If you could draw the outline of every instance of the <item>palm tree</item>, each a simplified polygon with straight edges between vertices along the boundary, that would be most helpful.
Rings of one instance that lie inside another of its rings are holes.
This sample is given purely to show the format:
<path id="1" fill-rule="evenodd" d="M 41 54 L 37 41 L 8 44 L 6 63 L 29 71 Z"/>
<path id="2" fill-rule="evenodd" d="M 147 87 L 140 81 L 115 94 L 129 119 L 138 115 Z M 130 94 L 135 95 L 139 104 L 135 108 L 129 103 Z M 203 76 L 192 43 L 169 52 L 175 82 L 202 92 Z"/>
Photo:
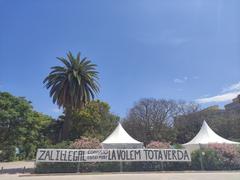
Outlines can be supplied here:
<path id="1" fill-rule="evenodd" d="M 63 66 L 55 66 L 51 67 L 52 70 L 47 77 L 43 81 L 47 89 L 50 89 L 50 95 L 53 99 L 53 103 L 56 103 L 58 106 L 63 108 L 66 116 L 63 125 L 62 136 L 63 140 L 68 138 L 69 132 L 71 125 L 71 113 L 76 110 L 80 110 L 89 102 L 94 99 L 95 95 L 99 92 L 98 76 L 98 72 L 96 70 L 96 65 L 91 63 L 91 61 L 86 58 L 80 59 L 80 54 L 79 52 L 75 58 L 71 52 L 67 53 L 67 58 L 62 58 L 57 57 L 63 64 Z"/>

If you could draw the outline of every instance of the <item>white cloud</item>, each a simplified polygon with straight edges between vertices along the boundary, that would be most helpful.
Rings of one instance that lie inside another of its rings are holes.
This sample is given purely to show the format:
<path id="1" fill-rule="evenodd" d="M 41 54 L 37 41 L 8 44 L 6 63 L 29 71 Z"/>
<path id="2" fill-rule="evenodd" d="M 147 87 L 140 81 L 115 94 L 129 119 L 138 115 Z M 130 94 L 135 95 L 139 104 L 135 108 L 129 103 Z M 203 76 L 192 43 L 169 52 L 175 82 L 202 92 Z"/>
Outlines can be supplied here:
<path id="1" fill-rule="evenodd" d="M 183 79 L 175 78 L 174 81 L 174 83 L 184 83 L 186 81 Z"/>
<path id="2" fill-rule="evenodd" d="M 224 88 L 220 94 L 214 96 L 202 98 L 196 99 L 196 103 L 197 102 L 201 104 L 210 103 L 214 103 L 225 102 L 230 101 L 235 98 L 240 94 L 240 82 L 233 84 L 228 87 Z"/>
<path id="3" fill-rule="evenodd" d="M 198 79 L 198 76 L 196 76 L 190 77 L 186 76 L 182 78 L 176 78 L 172 81 L 175 83 L 185 83 L 185 82 L 190 80 L 194 80 Z"/>
<path id="4" fill-rule="evenodd" d="M 239 93 L 240 95 L 240 91 L 235 91 L 237 92 L 231 92 L 223 94 L 210 97 L 197 99 L 196 102 L 201 103 L 199 104 L 211 103 L 215 102 L 216 103 L 230 101 L 235 98 L 236 98 Z"/>
<path id="5" fill-rule="evenodd" d="M 182 83 L 186 82 L 189 78 L 186 76 L 182 78 L 176 78 L 173 80 L 175 84 L 176 83 Z"/>
<path id="6" fill-rule="evenodd" d="M 227 92 L 236 91 L 240 91 L 240 82 L 233 84 L 228 87 L 224 88 L 223 88 L 222 92 Z"/>

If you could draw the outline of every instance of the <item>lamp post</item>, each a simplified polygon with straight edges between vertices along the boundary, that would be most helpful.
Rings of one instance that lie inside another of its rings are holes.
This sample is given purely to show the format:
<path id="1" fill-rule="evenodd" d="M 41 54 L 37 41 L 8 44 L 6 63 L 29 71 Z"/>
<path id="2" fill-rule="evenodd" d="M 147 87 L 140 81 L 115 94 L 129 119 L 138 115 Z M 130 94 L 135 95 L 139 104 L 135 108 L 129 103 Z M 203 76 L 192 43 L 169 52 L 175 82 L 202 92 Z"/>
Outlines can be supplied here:
<path id="1" fill-rule="evenodd" d="M 120 161 L 120 172 L 123 172 L 123 163 L 124 162 Z"/>

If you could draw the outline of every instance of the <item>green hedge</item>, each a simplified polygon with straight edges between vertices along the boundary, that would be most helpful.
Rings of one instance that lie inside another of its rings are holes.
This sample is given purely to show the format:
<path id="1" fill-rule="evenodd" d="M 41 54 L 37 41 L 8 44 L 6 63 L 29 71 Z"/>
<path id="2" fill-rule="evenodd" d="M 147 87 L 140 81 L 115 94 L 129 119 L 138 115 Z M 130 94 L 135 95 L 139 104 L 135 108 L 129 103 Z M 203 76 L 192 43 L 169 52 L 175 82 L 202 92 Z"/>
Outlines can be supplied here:
<path id="1" fill-rule="evenodd" d="M 92 163 L 69 163 L 62 162 L 58 163 L 37 163 L 36 165 L 35 172 L 38 173 L 67 173 L 86 172 L 118 172 L 120 169 L 120 163 L 118 162 L 110 162 Z"/>
<path id="2" fill-rule="evenodd" d="M 198 150 L 192 153 L 191 156 L 192 160 L 191 165 L 191 169 L 196 170 L 221 170 L 224 165 L 224 161 L 223 163 L 217 153 L 213 150 L 209 149 L 205 149 L 204 151 L 200 150 Z"/>
<path id="3" fill-rule="evenodd" d="M 3 147 L 0 151 L 0 162 L 2 162 L 7 161 L 5 162 L 17 160 L 16 153 L 16 151 L 15 146 L 7 146 Z"/>
<path id="4" fill-rule="evenodd" d="M 35 172 L 38 173 L 66 173 L 87 172 L 119 172 L 120 170 L 120 162 L 103 162 L 99 163 L 37 163 L 36 166 Z M 145 171 L 166 171 L 183 170 L 187 170 L 191 167 L 190 163 L 182 162 L 168 162 L 170 163 L 164 162 L 123 162 L 122 165 L 122 171 L 126 172 Z"/>

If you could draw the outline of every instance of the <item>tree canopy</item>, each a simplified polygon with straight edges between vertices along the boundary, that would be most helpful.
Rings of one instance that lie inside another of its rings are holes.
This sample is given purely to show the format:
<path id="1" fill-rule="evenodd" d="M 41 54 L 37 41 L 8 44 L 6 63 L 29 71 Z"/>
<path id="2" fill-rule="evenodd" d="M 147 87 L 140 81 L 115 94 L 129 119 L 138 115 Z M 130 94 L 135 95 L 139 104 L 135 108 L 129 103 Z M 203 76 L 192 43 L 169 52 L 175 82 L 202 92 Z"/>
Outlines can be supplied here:
<path id="1" fill-rule="evenodd" d="M 110 106 L 105 102 L 103 102 L 99 100 L 95 101 L 93 101 L 89 103 L 80 111 L 75 111 L 72 116 L 73 124 L 70 135 L 71 139 L 76 139 L 82 136 L 90 137 L 95 138 L 99 138 L 97 139 L 102 140 L 108 135 L 109 135 L 116 126 L 120 118 L 110 112 Z"/>
<path id="2" fill-rule="evenodd" d="M 149 98 L 145 98 L 137 102 L 130 110 L 126 118 L 123 122 L 124 127 L 132 136 L 146 144 L 152 141 L 157 141 L 159 140 L 164 141 L 175 142 L 176 133 L 173 127 L 174 118 L 180 115 L 188 114 L 189 113 L 198 111 L 199 107 L 197 104 L 191 103 L 187 103 L 183 101 L 179 101 L 160 99 Z M 138 130 L 141 129 L 141 131 Z"/>
<path id="3" fill-rule="evenodd" d="M 239 141 L 240 139 L 240 113 L 239 111 L 231 110 L 232 111 L 216 108 L 218 107 L 211 107 L 195 112 L 176 117 L 174 121 L 174 127 L 177 134 L 176 138 L 176 142 L 181 143 L 185 143 L 192 139 L 198 132 L 200 129 L 203 121 L 205 120 L 214 131 L 221 136 L 227 139 Z"/>
<path id="4" fill-rule="evenodd" d="M 4 155 L 6 153 L 5 159 L 10 158 L 10 153 L 15 154 L 15 150 L 18 150 L 18 159 L 30 159 L 34 157 L 37 147 L 44 147 L 46 142 L 46 133 L 45 129 L 49 126 L 52 120 L 50 117 L 34 111 L 30 101 L 28 101 L 23 97 L 16 97 L 6 92 L 0 92 L 0 149 Z"/>
<path id="5" fill-rule="evenodd" d="M 62 66 L 54 66 L 51 68 L 52 70 L 49 74 L 44 80 L 43 82 L 46 86 L 47 89 L 50 89 L 50 95 L 53 99 L 53 103 L 56 103 L 59 107 L 63 107 L 67 117 L 71 116 L 72 111 L 81 110 L 86 104 L 92 100 L 99 91 L 98 77 L 98 73 L 96 70 L 96 65 L 86 58 L 86 57 L 81 59 L 79 52 L 75 58 L 70 51 L 68 54 L 67 53 L 67 58 L 60 57 L 56 58 L 64 65 Z M 64 119 L 62 139 L 68 139 L 69 131 L 71 127 L 71 123 L 72 123 L 70 118 L 66 118 Z"/>

